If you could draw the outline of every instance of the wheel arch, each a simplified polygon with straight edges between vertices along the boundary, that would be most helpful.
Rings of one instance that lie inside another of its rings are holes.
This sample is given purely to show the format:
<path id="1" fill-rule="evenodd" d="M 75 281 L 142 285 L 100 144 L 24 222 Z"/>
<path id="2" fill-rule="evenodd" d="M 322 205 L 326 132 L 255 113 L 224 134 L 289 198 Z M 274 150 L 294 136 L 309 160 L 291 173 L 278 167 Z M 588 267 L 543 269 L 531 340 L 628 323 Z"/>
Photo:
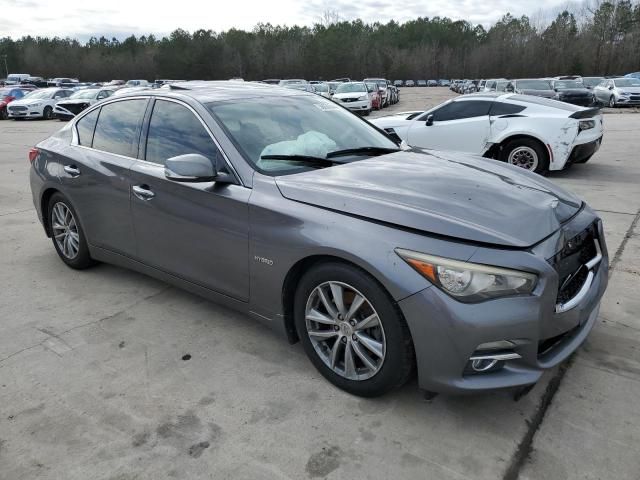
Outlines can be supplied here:
<path id="1" fill-rule="evenodd" d="M 290 268 L 285 277 L 282 289 L 282 308 L 285 331 L 288 339 L 290 343 L 295 343 L 300 340 L 297 334 L 294 318 L 294 303 L 297 286 L 300 280 L 305 273 L 316 266 L 325 263 L 340 263 L 352 267 L 361 271 L 373 278 L 386 294 L 401 316 L 402 312 L 397 306 L 397 302 L 383 283 L 378 280 L 374 274 L 366 268 L 355 262 L 339 256 L 331 254 L 316 254 L 305 257 L 299 260 Z"/>
<path id="2" fill-rule="evenodd" d="M 513 133 L 506 136 L 499 141 L 494 143 L 483 155 L 485 158 L 499 159 L 504 146 L 510 141 L 520 139 L 528 139 L 537 142 L 546 153 L 550 164 L 553 160 L 553 153 L 550 148 L 550 146 L 534 134 L 526 133 Z"/>
<path id="3" fill-rule="evenodd" d="M 62 193 L 57 188 L 49 187 L 42 192 L 40 199 L 40 207 L 42 215 L 43 223 L 42 221 L 47 237 L 51 238 L 52 234 L 50 230 L 48 219 L 48 205 L 51 198 L 55 193 Z"/>

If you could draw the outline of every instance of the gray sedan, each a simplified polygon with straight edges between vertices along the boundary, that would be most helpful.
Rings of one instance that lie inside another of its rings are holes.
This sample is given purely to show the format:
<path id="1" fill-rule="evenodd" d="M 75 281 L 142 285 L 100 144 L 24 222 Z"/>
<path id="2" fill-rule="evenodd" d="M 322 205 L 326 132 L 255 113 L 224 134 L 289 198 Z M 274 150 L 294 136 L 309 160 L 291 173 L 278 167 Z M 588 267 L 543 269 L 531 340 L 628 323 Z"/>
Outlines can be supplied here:
<path id="1" fill-rule="evenodd" d="M 384 133 L 330 100 L 309 93 L 264 85 L 221 82 L 187 83 L 110 98 L 86 109 L 61 130 L 30 151 L 32 196 L 40 219 L 60 259 L 70 267 L 83 270 L 100 261 L 134 269 L 242 311 L 275 329 L 292 343 L 300 340 L 313 365 L 333 384 L 356 395 L 378 396 L 405 383 L 416 369 L 420 387 L 429 392 L 460 393 L 533 385 L 545 370 L 563 361 L 583 342 L 596 321 L 600 301 L 607 284 L 608 257 L 600 218 L 582 201 L 539 176 L 493 160 L 399 146 Z"/>

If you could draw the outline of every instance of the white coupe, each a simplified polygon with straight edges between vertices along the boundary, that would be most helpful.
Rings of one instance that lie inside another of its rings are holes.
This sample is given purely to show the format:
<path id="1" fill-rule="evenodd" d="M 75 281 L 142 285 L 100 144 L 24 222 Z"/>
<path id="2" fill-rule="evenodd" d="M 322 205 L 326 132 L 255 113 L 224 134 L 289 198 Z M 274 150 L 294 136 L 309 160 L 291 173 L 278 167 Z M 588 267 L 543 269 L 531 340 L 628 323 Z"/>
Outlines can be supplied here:
<path id="1" fill-rule="evenodd" d="M 404 141 L 411 146 L 440 150 L 449 150 L 466 152 L 500 160 L 542 174 L 555 170 L 561 170 L 573 163 L 586 163 L 599 148 L 603 138 L 603 121 L 601 112 L 596 108 L 585 108 L 549 99 L 517 94 L 479 93 L 455 98 L 427 111 L 409 112 L 372 119 L 371 123 L 384 130 L 398 141 Z"/>

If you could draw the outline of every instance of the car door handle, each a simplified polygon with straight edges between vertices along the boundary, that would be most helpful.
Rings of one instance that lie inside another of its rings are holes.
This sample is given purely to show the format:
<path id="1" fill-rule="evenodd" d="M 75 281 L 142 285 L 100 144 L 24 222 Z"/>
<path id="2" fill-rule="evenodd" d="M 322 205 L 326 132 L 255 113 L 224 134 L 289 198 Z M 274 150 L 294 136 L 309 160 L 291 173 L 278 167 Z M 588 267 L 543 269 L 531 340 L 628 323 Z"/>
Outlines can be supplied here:
<path id="1" fill-rule="evenodd" d="M 133 192 L 135 196 L 142 200 L 146 201 L 150 200 L 155 196 L 154 192 L 151 191 L 147 185 L 137 185 L 132 187 Z"/>
<path id="2" fill-rule="evenodd" d="M 80 171 L 75 165 L 68 165 L 64 166 L 64 171 L 70 175 L 71 177 L 75 177 L 79 176 L 81 172 Z"/>

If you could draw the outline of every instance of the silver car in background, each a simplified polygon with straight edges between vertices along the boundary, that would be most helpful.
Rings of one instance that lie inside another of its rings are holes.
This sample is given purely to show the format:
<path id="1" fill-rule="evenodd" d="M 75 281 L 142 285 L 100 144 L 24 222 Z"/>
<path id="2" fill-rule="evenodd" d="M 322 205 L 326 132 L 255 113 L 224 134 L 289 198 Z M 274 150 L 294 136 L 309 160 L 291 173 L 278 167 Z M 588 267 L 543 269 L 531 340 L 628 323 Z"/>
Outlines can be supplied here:
<path id="1" fill-rule="evenodd" d="M 59 257 L 68 266 L 80 270 L 102 261 L 139 271 L 251 315 L 293 342 L 300 340 L 312 363 L 331 383 L 362 397 L 380 395 L 404 384 L 417 369 L 419 387 L 430 392 L 466 393 L 533 385 L 545 371 L 566 359 L 585 339 L 594 325 L 607 283 L 608 257 L 601 220 L 584 202 L 540 176 L 500 162 L 467 155 L 401 147 L 380 130 L 331 101 L 314 94 L 260 84 L 220 82 L 191 82 L 109 98 L 83 111 L 57 133 L 29 151 L 31 189 L 37 214 Z M 238 376 L 250 365 L 238 365 Z"/>
<path id="2" fill-rule="evenodd" d="M 600 84 L 593 88 L 593 93 L 597 101 L 614 108 L 613 107 L 629 105 L 640 105 L 640 79 L 625 77 L 624 78 L 604 79 Z"/>

